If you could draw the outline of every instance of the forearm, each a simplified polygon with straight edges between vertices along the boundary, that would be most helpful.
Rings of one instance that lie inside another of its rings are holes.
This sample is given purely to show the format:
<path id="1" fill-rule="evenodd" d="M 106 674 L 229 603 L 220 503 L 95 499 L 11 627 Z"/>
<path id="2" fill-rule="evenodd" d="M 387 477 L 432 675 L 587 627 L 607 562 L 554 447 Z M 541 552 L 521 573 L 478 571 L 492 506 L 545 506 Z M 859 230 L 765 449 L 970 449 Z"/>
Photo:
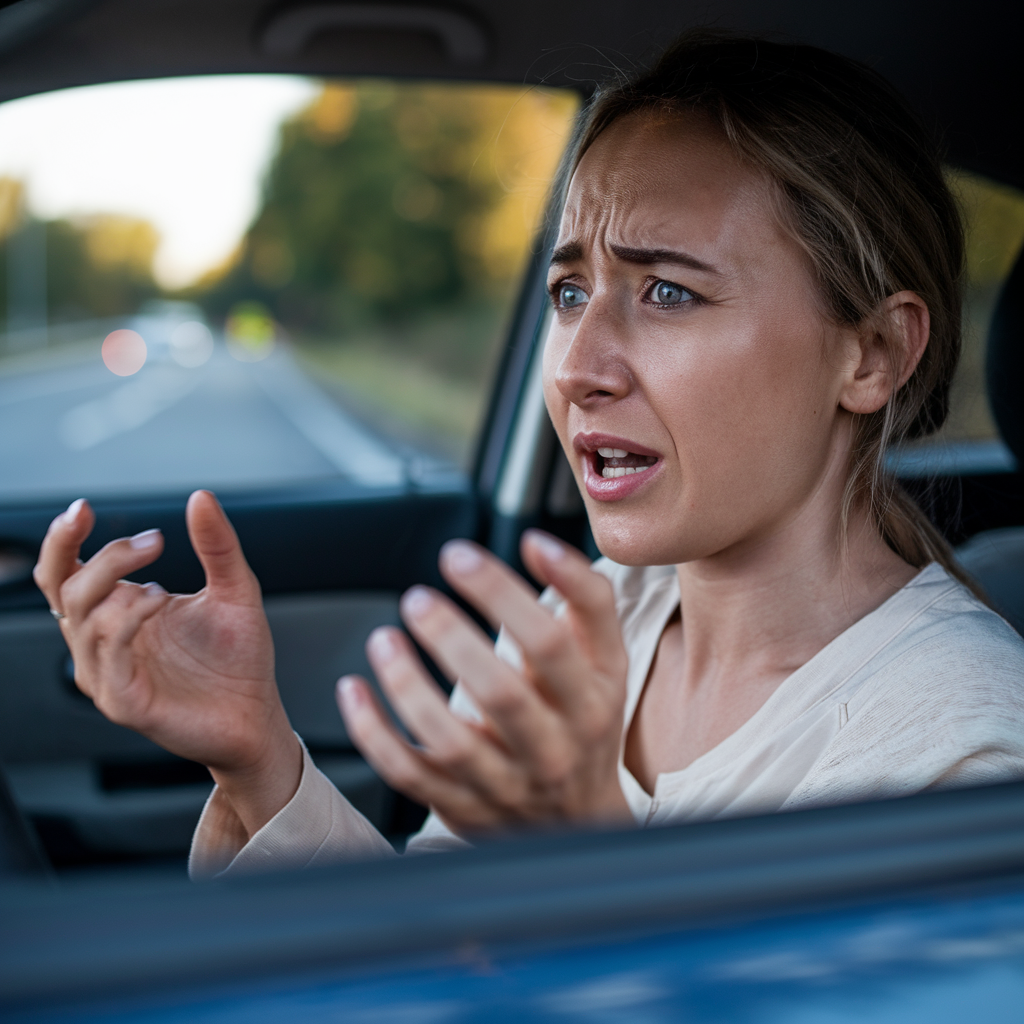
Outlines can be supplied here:
<path id="1" fill-rule="evenodd" d="M 243 768 L 228 770 L 211 767 L 210 772 L 223 797 L 229 803 L 249 838 L 253 836 L 281 811 L 293 798 L 299 787 L 303 771 L 303 747 L 285 719 L 283 723 L 277 723 L 266 739 L 258 759 Z"/>

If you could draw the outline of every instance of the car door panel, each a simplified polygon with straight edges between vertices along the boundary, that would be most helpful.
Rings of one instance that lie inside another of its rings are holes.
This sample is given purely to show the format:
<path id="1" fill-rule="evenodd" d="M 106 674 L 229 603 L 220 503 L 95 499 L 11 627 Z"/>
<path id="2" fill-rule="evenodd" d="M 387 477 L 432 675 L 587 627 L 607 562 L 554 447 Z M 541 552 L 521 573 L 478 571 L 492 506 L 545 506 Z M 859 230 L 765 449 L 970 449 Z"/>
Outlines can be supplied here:
<path id="1" fill-rule="evenodd" d="M 175 758 L 136 733 L 107 721 L 74 686 L 68 653 L 58 626 L 47 612 L 23 611 L 0 616 L 0 739 L 12 792 L 25 814 L 35 822 L 58 860 L 88 859 L 89 855 L 180 855 L 186 851 L 199 814 L 212 786 L 204 767 Z M 280 691 L 293 726 L 306 742 L 317 764 L 371 821 L 386 830 L 393 795 L 351 747 L 334 701 L 334 682 L 344 672 L 357 672 L 372 677 L 362 645 L 375 625 L 399 623 L 396 592 L 336 591 L 268 597 L 265 606 L 274 638 Z"/>

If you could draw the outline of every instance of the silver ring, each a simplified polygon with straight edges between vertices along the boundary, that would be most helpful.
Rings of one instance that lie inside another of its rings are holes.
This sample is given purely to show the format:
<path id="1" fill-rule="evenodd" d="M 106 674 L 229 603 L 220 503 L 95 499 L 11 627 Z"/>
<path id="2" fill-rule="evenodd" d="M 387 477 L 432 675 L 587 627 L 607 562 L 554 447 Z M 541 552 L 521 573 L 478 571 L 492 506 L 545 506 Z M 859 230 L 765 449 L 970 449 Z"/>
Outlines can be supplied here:
<path id="1" fill-rule="evenodd" d="M 54 619 L 59 621 L 65 618 L 65 614 L 51 607 L 49 610 Z"/>

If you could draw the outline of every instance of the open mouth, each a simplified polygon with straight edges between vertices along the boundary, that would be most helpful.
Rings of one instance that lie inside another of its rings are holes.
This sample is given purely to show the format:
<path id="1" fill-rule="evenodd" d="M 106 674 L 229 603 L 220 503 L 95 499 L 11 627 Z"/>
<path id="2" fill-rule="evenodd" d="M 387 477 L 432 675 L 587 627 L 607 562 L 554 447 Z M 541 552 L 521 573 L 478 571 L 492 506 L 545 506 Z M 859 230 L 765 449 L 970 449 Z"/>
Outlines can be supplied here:
<path id="1" fill-rule="evenodd" d="M 616 478 L 645 472 L 655 465 L 657 457 L 630 452 L 624 449 L 608 447 L 599 447 L 594 454 L 596 474 L 606 479 Z"/>
<path id="2" fill-rule="evenodd" d="M 600 502 L 617 501 L 635 493 L 656 476 L 664 461 L 658 451 L 623 437 L 601 433 L 581 433 L 576 434 L 573 442 L 584 468 L 584 486 L 590 497 Z"/>
<path id="3" fill-rule="evenodd" d="M 584 463 L 584 484 L 590 497 L 599 502 L 615 502 L 634 494 L 662 468 L 663 459 L 651 448 L 625 437 L 594 433 L 590 434 L 580 433 L 573 438 L 573 444 Z"/>

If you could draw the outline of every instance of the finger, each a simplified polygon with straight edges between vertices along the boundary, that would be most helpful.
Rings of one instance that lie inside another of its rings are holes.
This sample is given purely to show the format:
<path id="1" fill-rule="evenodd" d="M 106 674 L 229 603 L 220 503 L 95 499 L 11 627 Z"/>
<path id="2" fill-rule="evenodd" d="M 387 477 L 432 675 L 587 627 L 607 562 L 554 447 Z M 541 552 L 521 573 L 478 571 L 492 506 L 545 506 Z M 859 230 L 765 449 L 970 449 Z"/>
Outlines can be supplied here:
<path id="1" fill-rule="evenodd" d="M 496 656 L 492 642 L 463 612 L 441 595 L 424 587 L 414 587 L 404 595 L 401 604 L 402 618 L 417 640 L 450 678 L 460 680 L 491 727 L 508 749 L 534 759 L 540 751 L 552 748 L 559 743 L 558 715 L 522 675 Z"/>
<path id="2" fill-rule="evenodd" d="M 111 595 L 95 607 L 88 620 L 89 636 L 113 648 L 127 648 L 131 644 L 143 623 L 165 605 L 171 596 L 159 583 L 151 582 L 142 585 L 120 580 Z"/>
<path id="3" fill-rule="evenodd" d="M 519 575 L 483 547 L 467 540 L 452 540 L 443 545 L 439 557 L 439 567 L 444 578 L 454 589 L 473 604 L 496 629 L 508 624 L 506 605 L 511 602 L 522 608 L 537 609 L 537 592 Z M 540 609 L 540 615 L 550 615 L 545 610 Z"/>
<path id="4" fill-rule="evenodd" d="M 61 611 L 59 604 L 59 588 L 67 578 L 77 572 L 80 566 L 78 558 L 81 545 L 92 530 L 96 518 L 85 499 L 77 499 L 69 505 L 68 509 L 53 520 L 42 543 L 38 561 L 33 570 L 33 578 L 52 608 Z"/>
<path id="5" fill-rule="evenodd" d="M 615 676 L 623 674 L 628 666 L 612 587 L 609 579 L 594 570 L 585 555 L 541 530 L 528 530 L 522 535 L 521 554 L 528 570 L 536 579 L 556 589 L 565 599 L 569 607 L 571 620 L 577 635 L 594 664 Z"/>
<path id="6" fill-rule="evenodd" d="M 349 736 L 376 773 L 390 786 L 426 806 L 442 806 L 469 814 L 474 799 L 465 786 L 447 778 L 401 737 L 370 691 L 368 684 L 359 677 L 347 676 L 339 680 L 336 692 L 337 701 Z"/>
<path id="7" fill-rule="evenodd" d="M 134 536 L 110 542 L 64 582 L 59 591 L 60 608 L 72 623 L 80 622 L 102 601 L 109 596 L 121 578 L 155 561 L 163 551 L 163 537 L 159 530 L 148 530 Z"/>
<path id="8" fill-rule="evenodd" d="M 452 713 L 445 695 L 429 675 L 406 639 L 398 630 L 383 626 L 372 633 L 367 644 L 367 654 L 384 691 L 397 715 L 425 750 L 429 761 L 440 766 L 447 774 L 487 792 L 501 787 L 509 775 L 507 759 L 480 731 Z"/>
<path id="9" fill-rule="evenodd" d="M 246 560 L 234 529 L 214 495 L 210 491 L 198 490 L 190 496 L 186 510 L 186 521 L 191 543 L 204 569 L 208 588 L 222 599 L 231 603 L 250 604 L 261 601 L 259 585 Z"/>
<path id="10" fill-rule="evenodd" d="M 74 638 L 75 681 L 80 690 L 104 706 L 104 711 L 117 711 L 112 703 L 131 680 L 134 666 L 131 645 L 143 624 L 163 607 L 171 597 L 157 582 L 141 585 L 119 581 L 110 595 L 95 608 L 84 624 L 85 628 Z"/>
<path id="11" fill-rule="evenodd" d="M 584 656 L 571 627 L 538 603 L 535 592 L 507 566 L 478 546 L 465 541 L 452 541 L 443 547 L 440 562 L 443 574 L 451 585 L 493 622 L 501 622 L 517 642 L 530 668 L 555 701 L 567 710 L 590 703 L 604 695 L 594 693 L 593 667 Z"/>

